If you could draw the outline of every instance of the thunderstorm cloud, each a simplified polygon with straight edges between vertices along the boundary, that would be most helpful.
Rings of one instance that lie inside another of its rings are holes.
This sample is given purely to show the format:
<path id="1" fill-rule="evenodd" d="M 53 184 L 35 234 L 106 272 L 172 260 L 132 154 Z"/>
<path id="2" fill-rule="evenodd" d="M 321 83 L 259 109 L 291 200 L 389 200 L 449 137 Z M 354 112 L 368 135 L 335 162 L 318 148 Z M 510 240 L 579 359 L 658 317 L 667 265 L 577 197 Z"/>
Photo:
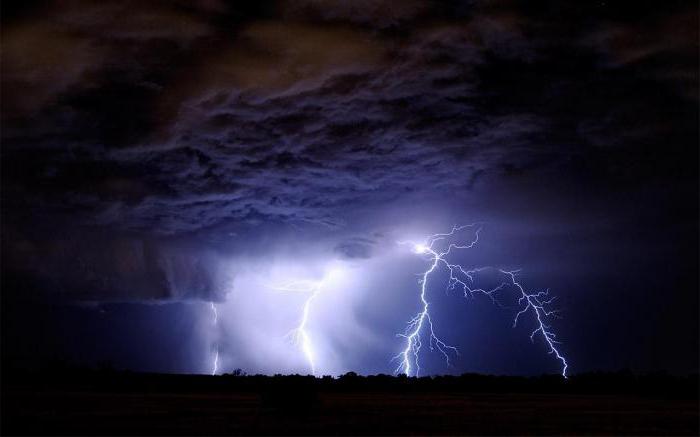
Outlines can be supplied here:
<path id="1" fill-rule="evenodd" d="M 441 231 L 457 222 L 489 221 L 501 247 L 484 258 L 522 266 L 538 277 L 572 289 L 565 302 L 577 302 L 585 309 L 569 318 L 591 320 L 593 304 L 577 281 L 610 277 L 615 267 L 652 266 L 697 233 L 696 194 L 698 75 L 697 5 L 675 2 L 655 4 L 540 2 L 325 1 L 231 2 L 216 1 L 128 2 L 30 2 L 2 8 L 2 266 L 7 298 L 20 301 L 116 303 L 239 302 L 234 284 L 262 260 L 282 254 L 307 261 L 309 271 L 319 258 L 386 268 L 380 255 L 401 239 Z M 382 318 L 348 296 L 352 321 Z M 362 285 L 380 300 L 393 285 Z M 648 290 L 638 298 L 620 294 L 619 302 L 646 302 Z M 401 287 L 416 284 L 413 269 Z M 656 244 L 645 257 L 640 254 L 646 244 Z"/>

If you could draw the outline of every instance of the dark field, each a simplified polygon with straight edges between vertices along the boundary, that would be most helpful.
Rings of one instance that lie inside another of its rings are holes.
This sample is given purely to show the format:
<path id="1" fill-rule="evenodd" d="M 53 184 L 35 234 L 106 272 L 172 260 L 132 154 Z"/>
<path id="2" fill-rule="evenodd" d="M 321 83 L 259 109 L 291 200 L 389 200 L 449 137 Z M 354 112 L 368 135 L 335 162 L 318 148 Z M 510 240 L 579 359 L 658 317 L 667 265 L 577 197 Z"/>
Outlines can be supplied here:
<path id="1" fill-rule="evenodd" d="M 3 385 L 2 435 L 15 434 L 169 434 L 192 435 L 257 434 L 587 434 L 698 435 L 697 378 L 636 378 L 623 384 L 598 376 L 583 380 L 571 379 L 565 382 L 556 379 L 492 378 L 476 376 L 430 379 L 344 377 L 337 380 L 315 380 L 304 377 L 225 377 L 102 374 L 88 378 L 65 377 L 59 382 L 46 377 L 42 382 L 14 381 Z"/>

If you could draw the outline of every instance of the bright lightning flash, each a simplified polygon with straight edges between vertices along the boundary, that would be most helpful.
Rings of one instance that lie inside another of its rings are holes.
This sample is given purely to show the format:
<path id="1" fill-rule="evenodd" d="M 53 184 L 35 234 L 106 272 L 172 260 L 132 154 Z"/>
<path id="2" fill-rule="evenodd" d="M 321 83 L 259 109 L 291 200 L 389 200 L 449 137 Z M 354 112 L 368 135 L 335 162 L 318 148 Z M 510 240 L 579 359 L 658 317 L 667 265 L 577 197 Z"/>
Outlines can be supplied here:
<path id="1" fill-rule="evenodd" d="M 215 351 L 214 356 L 212 368 L 212 375 L 216 375 L 218 371 L 219 351 L 218 346 L 215 342 L 214 347 Z M 218 314 L 216 306 L 214 302 L 210 302 L 210 307 L 212 312 L 213 320 L 212 318 L 214 327 L 218 326 Z"/>
<path id="2" fill-rule="evenodd" d="M 287 292 L 304 293 L 308 295 L 303 307 L 302 316 L 297 327 L 288 333 L 287 336 L 292 338 L 294 343 L 300 347 L 305 357 L 310 369 L 312 375 L 316 375 L 316 356 L 310 336 L 307 327 L 313 301 L 319 296 L 322 291 L 328 284 L 331 279 L 337 278 L 340 274 L 340 269 L 336 267 L 330 270 L 322 279 L 317 281 L 311 280 L 303 280 L 291 282 L 280 286 L 273 286 L 272 289 L 279 291 Z"/>
<path id="3" fill-rule="evenodd" d="M 426 246 L 422 244 L 416 244 L 414 247 L 414 249 L 415 253 L 419 254 L 423 254 L 429 251 L 430 249 Z"/>
<path id="4" fill-rule="evenodd" d="M 427 255 L 426 259 L 430 264 L 419 280 L 422 310 L 409 321 L 403 333 L 398 335 L 405 338 L 405 348 L 392 359 L 400 362 L 395 372 L 418 376 L 420 371 L 419 354 L 423 345 L 421 333 L 427 330 L 429 350 L 439 350 L 449 366 L 450 352 L 458 354 L 457 348 L 447 345 L 436 335 L 430 312 L 430 304 L 427 298 L 428 278 L 440 267 L 444 267 L 449 275 L 447 290 L 453 290 L 457 287 L 461 288 L 465 297 L 473 297 L 476 292 L 488 296 L 496 305 L 503 306 L 497 297 L 508 290 L 516 290 L 518 310 L 512 327 L 516 327 L 521 316 L 531 312 L 537 325 L 529 337 L 534 342 L 535 336 L 541 334 L 550 352 L 563 364 L 561 373 L 566 379 L 567 361 L 557 348 L 558 341 L 546 320 L 558 317 L 557 310 L 549 309 L 555 298 L 550 296 L 548 291 L 528 293 L 516 279 L 517 271 L 509 271 L 484 267 L 468 270 L 458 264 L 452 264 L 447 258 L 453 249 L 470 249 L 478 243 L 481 227 L 477 224 L 454 226 L 450 233 L 436 234 L 428 237 L 425 243 L 399 243 L 412 245 L 413 252 L 419 255 Z M 474 275 L 485 270 L 496 270 L 506 278 L 497 286 L 488 290 L 474 286 Z M 460 243 L 458 233 L 464 230 L 473 230 L 473 236 L 470 240 Z"/>

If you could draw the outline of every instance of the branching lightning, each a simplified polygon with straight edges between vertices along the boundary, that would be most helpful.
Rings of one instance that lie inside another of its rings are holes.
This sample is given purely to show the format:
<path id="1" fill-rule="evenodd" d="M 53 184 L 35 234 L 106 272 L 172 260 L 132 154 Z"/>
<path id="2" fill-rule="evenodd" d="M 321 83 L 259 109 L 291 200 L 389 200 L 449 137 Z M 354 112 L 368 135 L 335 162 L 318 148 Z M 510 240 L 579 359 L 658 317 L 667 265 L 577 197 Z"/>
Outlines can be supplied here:
<path id="1" fill-rule="evenodd" d="M 295 281 L 279 286 L 273 286 L 272 289 L 279 291 L 287 292 L 304 293 L 308 295 L 304 303 L 301 317 L 298 326 L 291 331 L 286 335 L 300 348 L 304 355 L 309 366 L 312 375 L 316 375 L 316 354 L 307 327 L 313 302 L 320 294 L 330 278 L 338 272 L 338 269 L 334 269 L 329 272 L 320 281 L 308 280 Z"/>
<path id="2" fill-rule="evenodd" d="M 403 242 L 399 244 L 410 244 L 412 251 L 428 263 L 426 270 L 420 274 L 420 310 L 408 322 L 403 332 L 397 335 L 405 340 L 404 348 L 391 360 L 399 362 L 394 372 L 414 376 L 421 373 L 421 351 L 427 348 L 432 351 L 438 350 L 449 366 L 453 355 L 459 355 L 459 350 L 454 346 L 448 344 L 438 336 L 434 316 L 431 312 L 431 300 L 429 294 L 436 280 L 434 273 L 445 274 L 447 281 L 445 292 L 460 290 L 465 298 L 472 298 L 478 294 L 486 296 L 499 307 L 514 309 L 513 328 L 517 327 L 524 317 L 532 317 L 534 328 L 530 334 L 531 342 L 541 336 L 551 354 L 562 364 L 561 375 L 567 377 L 568 362 L 559 349 L 559 343 L 549 321 L 559 317 L 558 310 L 551 308 L 556 297 L 551 297 L 548 290 L 537 292 L 528 292 L 518 280 L 518 270 L 505 270 L 487 266 L 468 269 L 453 260 L 453 254 L 459 250 L 473 248 L 479 241 L 481 228 L 477 223 L 463 226 L 454 226 L 450 232 L 431 235 L 421 243 Z M 316 376 L 318 355 L 309 326 L 314 310 L 314 303 L 340 271 L 336 264 L 319 280 L 299 280 L 276 286 L 268 286 L 274 290 L 305 295 L 299 323 L 287 335 L 299 349 L 306 361 L 311 374 Z M 496 274 L 500 279 L 495 287 L 487 288 L 477 285 L 477 276 L 486 272 Z M 216 375 L 219 370 L 219 344 L 214 340 L 211 375 Z M 218 311 L 214 302 L 210 302 L 213 327 L 218 328 Z M 505 306 L 504 301 L 511 304 Z"/>
<path id="3" fill-rule="evenodd" d="M 299 323 L 296 327 L 286 335 L 293 339 L 294 343 L 300 347 L 309 365 L 312 374 L 315 375 L 315 355 L 309 334 L 307 331 L 307 327 L 311 305 L 313 301 L 319 294 L 322 287 L 323 281 L 299 281 L 274 288 L 279 291 L 307 293 L 308 295 L 303 307 L 302 316 Z"/>
<path id="4" fill-rule="evenodd" d="M 458 264 L 451 263 L 447 258 L 453 249 L 470 249 L 478 243 L 481 228 L 477 223 L 463 226 L 454 226 L 449 233 L 435 234 L 427 238 L 424 243 L 400 242 L 400 244 L 411 244 L 415 253 L 424 256 L 430 264 L 419 280 L 420 288 L 421 311 L 409 321 L 403 333 L 397 335 L 405 339 L 405 348 L 392 359 L 400 362 L 395 372 L 410 375 L 418 375 L 420 371 L 419 353 L 423 345 L 421 334 L 426 330 L 429 336 L 428 346 L 431 351 L 437 349 L 444 357 L 449 366 L 451 353 L 458 354 L 457 348 L 446 344 L 436 334 L 430 311 L 430 304 L 427 298 L 428 281 L 432 273 L 440 267 L 444 267 L 449 275 L 447 286 L 448 292 L 457 288 L 462 290 L 465 297 L 473 297 L 477 292 L 488 297 L 496 304 L 503 307 L 498 295 L 510 289 L 517 291 L 518 310 L 512 326 L 516 327 L 521 317 L 527 313 L 532 313 L 536 322 L 536 327 L 529 336 L 532 342 L 538 333 L 542 336 L 550 351 L 562 365 L 562 375 L 566 378 L 567 361 L 557 348 L 558 342 L 547 321 L 558 316 L 557 310 L 550 309 L 555 297 L 549 297 L 549 291 L 528 293 L 516 279 L 517 271 L 509 271 L 487 267 L 481 267 L 468 270 Z M 475 286 L 474 275 L 487 270 L 496 270 L 506 278 L 494 288 L 486 289 Z M 464 243 L 454 242 L 458 232 L 466 229 L 474 231 L 471 239 Z"/>
<path id="5" fill-rule="evenodd" d="M 214 346 L 214 356 L 212 368 L 212 375 L 216 375 L 218 371 L 219 351 L 217 343 L 215 341 Z M 218 323 L 218 314 L 216 306 L 214 302 L 210 302 L 210 306 L 212 314 L 213 319 L 212 319 L 214 327 L 217 327 Z"/>
<path id="6" fill-rule="evenodd" d="M 510 278 L 512 284 L 518 289 L 521 294 L 518 300 L 518 304 L 525 306 L 516 314 L 512 327 L 516 327 L 520 316 L 530 311 L 534 314 L 537 321 L 537 325 L 530 335 L 530 339 L 533 343 L 535 335 L 539 332 L 544 339 L 548 346 L 550 354 L 554 354 L 557 360 L 562 363 L 562 374 L 565 378 L 568 365 L 566 359 L 554 345 L 561 344 L 556 339 L 556 334 L 551 331 L 551 326 L 545 323 L 546 319 L 551 317 L 558 318 L 558 310 L 554 310 L 548 309 L 556 297 L 549 297 L 549 290 L 542 291 L 534 294 L 530 294 L 526 292 L 519 282 L 516 281 L 516 275 L 517 271 L 508 271 L 500 270 L 500 272 L 506 275 Z"/>

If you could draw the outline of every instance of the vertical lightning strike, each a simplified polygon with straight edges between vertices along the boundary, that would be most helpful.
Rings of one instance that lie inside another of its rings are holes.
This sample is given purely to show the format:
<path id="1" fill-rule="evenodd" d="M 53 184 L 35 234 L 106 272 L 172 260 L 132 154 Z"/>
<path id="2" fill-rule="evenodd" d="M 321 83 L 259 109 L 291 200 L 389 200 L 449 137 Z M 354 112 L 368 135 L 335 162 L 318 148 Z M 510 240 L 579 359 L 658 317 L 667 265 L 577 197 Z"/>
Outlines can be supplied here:
<path id="1" fill-rule="evenodd" d="M 519 271 L 508 271 L 500 270 L 500 272 L 508 276 L 515 287 L 519 290 L 520 294 L 518 301 L 518 305 L 526 305 L 516 314 L 512 327 L 516 327 L 520 316 L 524 314 L 529 310 L 533 312 L 537 321 L 537 325 L 530 335 L 530 339 L 533 343 L 535 335 L 539 332 L 542 336 L 547 344 L 549 349 L 549 354 L 554 354 L 557 360 L 562 363 L 562 375 L 566 378 L 566 373 L 568 364 L 565 358 L 556 347 L 555 345 L 561 343 L 556 340 L 556 334 L 551 331 L 551 326 L 547 324 L 542 320 L 551 317 L 558 318 L 558 309 L 550 310 L 549 307 L 556 297 L 549 297 L 549 290 L 532 294 L 527 293 L 521 285 L 516 279 L 516 273 Z"/>
<path id="2" fill-rule="evenodd" d="M 214 343 L 215 352 L 214 357 L 212 371 L 211 375 L 216 375 L 218 371 L 219 351 L 217 343 Z M 218 314 L 216 306 L 214 302 L 210 302 L 210 307 L 212 312 L 213 318 L 213 324 L 216 328 L 218 324 Z"/>
<path id="3" fill-rule="evenodd" d="M 319 286 L 314 288 L 309 297 L 306 301 L 303 308 L 303 313 L 299 326 L 293 331 L 295 334 L 297 343 L 300 343 L 304 354 L 310 366 L 312 376 L 316 374 L 315 359 L 312 344 L 308 333 L 306 327 L 309 317 L 310 308 L 313 301 L 318 295 L 320 292 L 321 287 Z"/>
<path id="4" fill-rule="evenodd" d="M 281 286 L 270 287 L 278 291 L 304 293 L 308 293 L 308 296 L 304 304 L 301 318 L 297 327 L 288 333 L 286 337 L 291 337 L 296 345 L 300 347 L 308 363 L 312 375 L 316 375 L 316 370 L 315 355 L 312 342 L 309 334 L 307 328 L 311 307 L 313 302 L 319 295 L 326 281 L 327 277 L 320 281 L 315 281 L 307 280 L 294 282 Z"/>
<path id="5" fill-rule="evenodd" d="M 421 287 L 420 297 L 422 305 L 422 309 L 408 324 L 403 334 L 397 334 L 406 338 L 406 345 L 404 350 L 393 359 L 400 361 L 400 363 L 395 373 L 404 373 L 409 376 L 411 372 L 411 361 L 410 357 L 412 354 L 416 369 L 415 373 L 417 376 L 420 370 L 419 359 L 419 354 L 422 344 L 420 334 L 423 328 L 424 323 L 426 323 L 430 332 L 429 343 L 430 350 L 434 350 L 434 346 L 443 354 L 449 366 L 449 356 L 446 350 L 451 350 L 456 353 L 459 351 L 454 347 L 447 345 L 436 336 L 429 311 L 429 303 L 426 298 L 426 292 L 428 277 L 436 268 L 439 262 L 439 256 L 428 247 L 418 244 L 415 248 L 416 253 L 424 253 L 429 252 L 432 256 L 432 262 L 430 267 L 422 276 L 420 281 Z"/>
<path id="6" fill-rule="evenodd" d="M 427 238 L 425 243 L 411 243 L 416 254 L 426 256 L 430 264 L 420 280 L 420 298 L 422 305 L 422 311 L 409 321 L 403 334 L 397 334 L 407 340 L 404 349 L 391 360 L 400 361 L 395 373 L 413 374 L 417 376 L 420 372 L 419 355 L 422 346 L 421 333 L 424 329 L 428 329 L 430 350 L 437 349 L 445 358 L 447 365 L 450 364 L 448 352 L 459 353 L 456 347 L 447 345 L 437 337 L 429 310 L 430 304 L 426 297 L 428 278 L 440 265 L 444 267 L 449 275 L 447 286 L 447 292 L 460 286 L 465 297 L 473 297 L 475 293 L 480 293 L 489 297 L 494 304 L 503 307 L 498 298 L 498 293 L 510 288 L 518 291 L 518 306 L 522 307 L 515 316 L 513 326 L 516 327 L 521 316 L 528 312 L 533 313 L 537 326 L 530 336 L 531 342 L 539 332 L 548 346 L 549 350 L 562 364 L 562 374 L 566 379 L 567 362 L 556 346 L 558 342 L 550 326 L 545 321 L 549 318 L 558 318 L 557 310 L 548 309 L 555 299 L 549 297 L 549 290 L 532 294 L 527 292 L 516 279 L 517 271 L 496 270 L 508 278 L 497 286 L 489 290 L 473 286 L 475 274 L 487 270 L 494 270 L 490 267 L 481 267 L 468 270 L 458 264 L 453 264 L 446 259 L 453 249 L 470 249 L 478 243 L 481 228 L 477 223 L 460 226 L 454 226 L 449 233 L 435 234 Z M 462 244 L 451 241 L 457 232 L 466 229 L 474 229 L 474 236 L 472 240 Z M 447 243 L 447 247 L 441 250 L 436 247 L 436 243 Z"/>

